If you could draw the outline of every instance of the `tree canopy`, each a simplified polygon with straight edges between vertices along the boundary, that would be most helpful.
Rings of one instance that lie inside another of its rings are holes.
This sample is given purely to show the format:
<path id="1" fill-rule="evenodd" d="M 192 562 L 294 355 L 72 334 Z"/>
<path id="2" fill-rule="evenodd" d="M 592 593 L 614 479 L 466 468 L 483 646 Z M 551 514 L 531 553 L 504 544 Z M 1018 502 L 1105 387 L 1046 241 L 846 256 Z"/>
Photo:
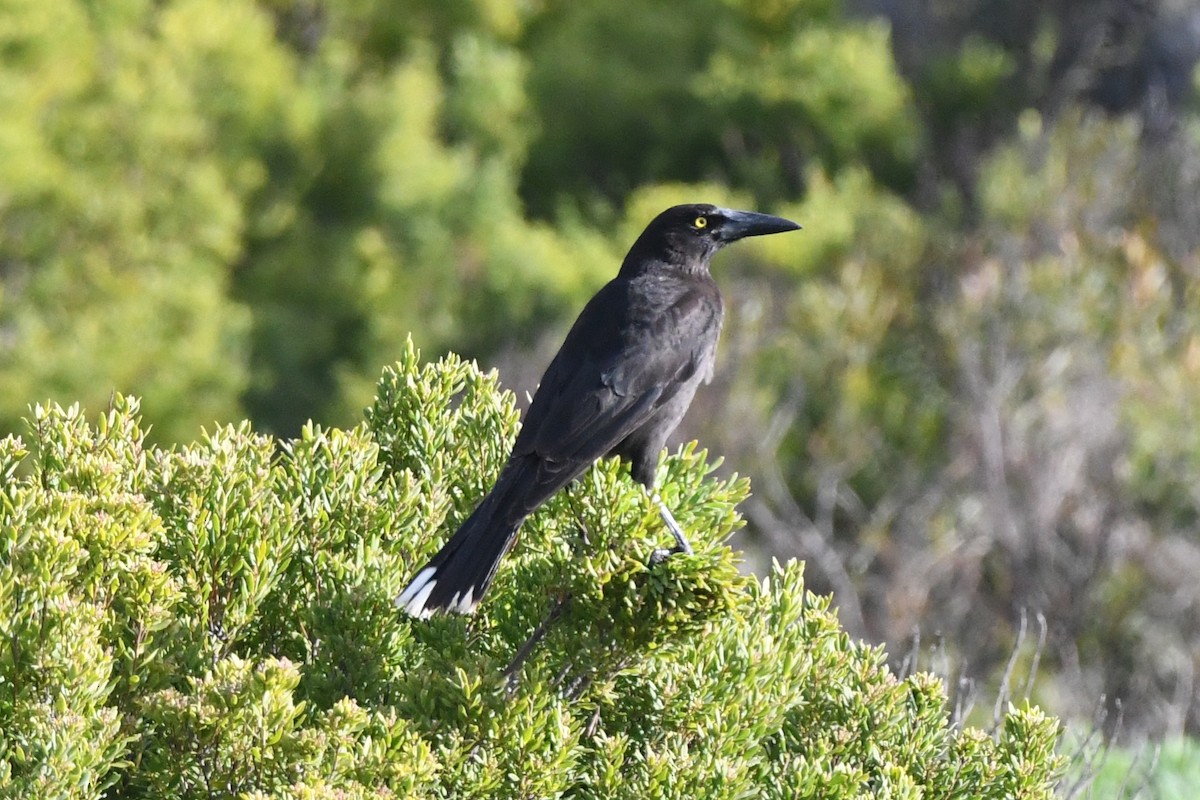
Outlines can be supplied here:
<path id="1" fill-rule="evenodd" d="M 636 8 L 610 0 L 331 2 L 324 0 L 8 0 L 0 13 L 0 435 L 21 430 L 34 402 L 103 411 L 115 394 L 139 395 L 150 444 L 181 447 L 245 418 L 262 434 L 295 440 L 309 421 L 352 429 L 370 403 L 379 369 L 404 353 L 409 335 L 429 353 L 455 352 L 499 367 L 518 396 L 531 387 L 575 311 L 610 274 L 646 219 L 672 202 L 710 201 L 780 213 L 806 225 L 802 236 L 750 243 L 721 257 L 715 270 L 730 307 L 715 384 L 700 395 L 681 435 L 700 439 L 758 487 L 742 505 L 749 524 L 735 541 L 764 575 L 773 556 L 806 558 L 809 586 L 832 595 L 848 631 L 904 653 L 915 630 L 940 633 L 961 669 L 994 686 L 1019 638 L 1019 619 L 1045 616 L 1047 639 L 1033 693 L 1068 717 L 1089 719 L 1100 696 L 1127 732 L 1195 732 L 1200 715 L 1191 687 L 1200 592 L 1189 576 L 1200 569 L 1200 343 L 1200 107 L 1196 102 L 1197 12 L 1190 4 L 1079 0 L 937 3 L 860 0 L 652 0 Z"/>

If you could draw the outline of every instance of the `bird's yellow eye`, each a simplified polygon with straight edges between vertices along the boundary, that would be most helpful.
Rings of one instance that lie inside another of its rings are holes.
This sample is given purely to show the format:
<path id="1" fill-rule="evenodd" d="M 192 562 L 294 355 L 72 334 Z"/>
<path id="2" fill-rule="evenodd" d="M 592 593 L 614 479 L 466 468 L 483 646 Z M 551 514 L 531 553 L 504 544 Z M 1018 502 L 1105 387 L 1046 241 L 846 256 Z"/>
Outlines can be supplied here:
<path id="1" fill-rule="evenodd" d="M 704 216 L 698 216 L 693 222 L 694 227 L 697 229 L 703 229 L 707 226 L 708 222 L 707 218 Z"/>

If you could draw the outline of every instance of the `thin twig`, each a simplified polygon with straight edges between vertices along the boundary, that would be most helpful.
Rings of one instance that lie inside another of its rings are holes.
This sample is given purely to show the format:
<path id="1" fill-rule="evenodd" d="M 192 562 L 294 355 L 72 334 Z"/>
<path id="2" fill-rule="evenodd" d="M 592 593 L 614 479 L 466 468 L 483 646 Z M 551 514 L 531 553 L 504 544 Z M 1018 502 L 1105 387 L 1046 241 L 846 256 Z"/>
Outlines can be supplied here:
<path id="1" fill-rule="evenodd" d="M 1003 708 L 1012 699 L 1012 692 L 1011 681 L 1013 672 L 1024 642 L 1027 630 L 1027 614 L 1023 608 L 1020 614 L 1019 625 L 1015 641 L 1001 679 L 993 711 L 993 733 L 997 733 L 1004 717 Z"/>
<path id="2" fill-rule="evenodd" d="M 802 406 L 803 398 L 801 387 L 793 388 L 775 410 L 757 451 L 761 460 L 767 502 L 757 497 L 750 497 L 745 506 L 747 515 L 757 527 L 778 544 L 813 560 L 831 584 L 843 626 L 854 635 L 865 635 L 867 631 L 860 597 L 841 555 L 833 544 L 833 508 L 836 504 L 840 480 L 827 472 L 822 478 L 820 520 L 812 520 L 801 508 L 778 466 L 778 452 L 786 432 L 790 429 Z"/>
<path id="3" fill-rule="evenodd" d="M 601 707 L 599 702 L 584 732 L 584 736 L 589 739 L 595 736 L 599 726 L 601 715 Z"/>
<path id="4" fill-rule="evenodd" d="M 1037 617 L 1039 628 L 1038 642 L 1033 654 L 1028 674 L 1021 688 L 1021 696 L 1026 699 L 1030 696 L 1040 665 L 1040 659 L 1046 645 L 1048 632 L 1048 625 L 1045 615 L 1038 610 Z"/>
<path id="5" fill-rule="evenodd" d="M 519 683 L 518 674 L 536 646 L 546 635 L 551 627 L 564 613 L 571 599 L 570 593 L 566 593 L 556 599 L 554 604 L 546 616 L 526 641 L 521 646 L 504 672 L 507 683 L 507 690 L 510 696 L 516 691 Z"/>

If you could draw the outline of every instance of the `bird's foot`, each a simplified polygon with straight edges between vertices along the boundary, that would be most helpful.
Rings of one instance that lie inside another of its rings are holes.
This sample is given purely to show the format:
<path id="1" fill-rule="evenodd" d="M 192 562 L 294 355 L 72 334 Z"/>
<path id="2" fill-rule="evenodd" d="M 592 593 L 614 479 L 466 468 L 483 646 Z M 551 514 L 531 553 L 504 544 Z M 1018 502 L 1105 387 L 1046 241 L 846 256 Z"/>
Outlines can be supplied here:
<path id="1" fill-rule="evenodd" d="M 685 535 L 681 527 L 657 492 L 653 492 L 653 499 L 657 505 L 661 515 L 666 525 L 671 532 L 676 541 L 677 545 L 673 552 L 681 552 L 690 555 L 694 553 L 693 549 Z"/>
<path id="2" fill-rule="evenodd" d="M 693 551 L 684 549 L 677 545 L 671 548 L 656 548 L 650 555 L 648 562 L 648 566 L 653 567 L 664 562 L 672 556 L 680 553 L 693 554 Z"/>

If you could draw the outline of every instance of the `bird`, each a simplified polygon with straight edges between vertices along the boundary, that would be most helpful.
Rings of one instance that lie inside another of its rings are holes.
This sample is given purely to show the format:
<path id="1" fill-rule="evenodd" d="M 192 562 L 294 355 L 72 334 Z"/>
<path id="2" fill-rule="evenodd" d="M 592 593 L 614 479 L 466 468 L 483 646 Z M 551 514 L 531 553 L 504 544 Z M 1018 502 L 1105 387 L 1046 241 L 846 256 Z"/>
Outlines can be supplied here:
<path id="1" fill-rule="evenodd" d="M 604 456 L 618 456 L 629 463 L 631 476 L 649 493 L 676 542 L 675 552 L 692 553 L 689 541 L 654 487 L 658 456 L 687 410 L 700 383 L 710 382 L 724 313 L 722 297 L 710 273 L 710 260 L 721 248 L 739 239 L 800 229 L 798 223 L 776 216 L 703 204 L 674 205 L 657 215 L 634 242 L 617 273 L 584 307 L 542 376 L 508 459 L 488 494 L 427 564 L 418 571 L 394 603 L 413 618 L 424 619 L 436 613 L 473 614 L 526 517 Z"/>

